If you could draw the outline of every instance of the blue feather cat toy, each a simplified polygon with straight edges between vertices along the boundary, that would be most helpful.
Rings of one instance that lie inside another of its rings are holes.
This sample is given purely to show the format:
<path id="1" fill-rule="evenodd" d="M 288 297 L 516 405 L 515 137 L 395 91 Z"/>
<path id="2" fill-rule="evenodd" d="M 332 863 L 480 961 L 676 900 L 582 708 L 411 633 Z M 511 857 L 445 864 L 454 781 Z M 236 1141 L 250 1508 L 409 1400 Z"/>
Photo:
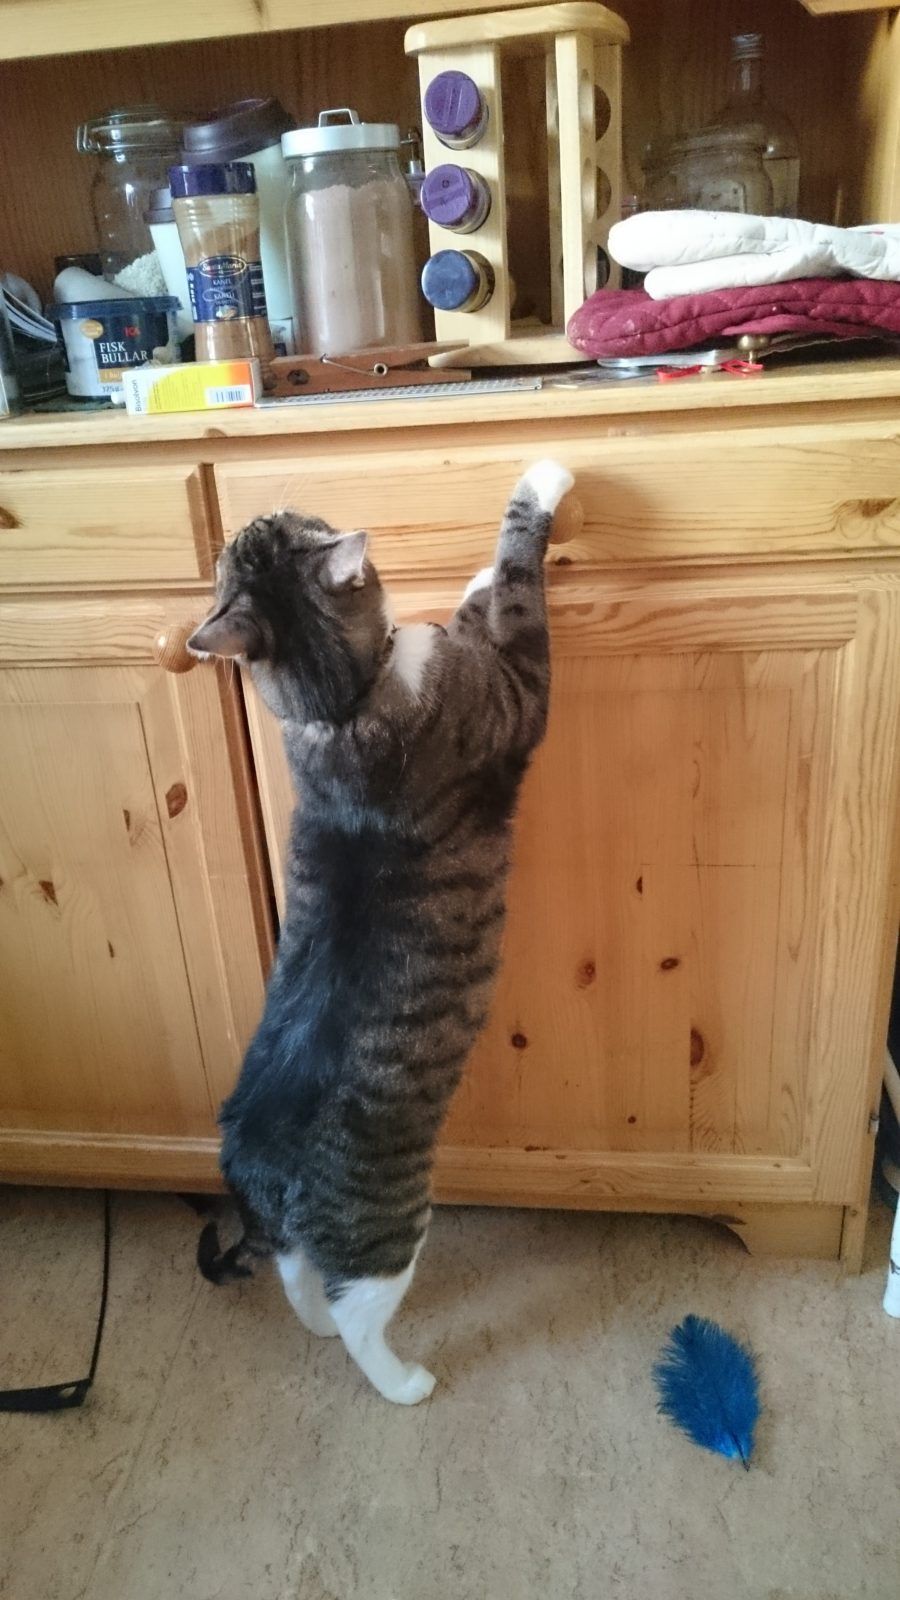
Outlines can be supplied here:
<path id="1" fill-rule="evenodd" d="M 713 1321 L 689 1314 L 672 1332 L 652 1373 L 660 1396 L 657 1409 L 698 1445 L 732 1459 L 739 1457 L 748 1471 L 755 1442 L 755 1430 L 760 1408 L 757 1360 L 752 1351 Z"/>

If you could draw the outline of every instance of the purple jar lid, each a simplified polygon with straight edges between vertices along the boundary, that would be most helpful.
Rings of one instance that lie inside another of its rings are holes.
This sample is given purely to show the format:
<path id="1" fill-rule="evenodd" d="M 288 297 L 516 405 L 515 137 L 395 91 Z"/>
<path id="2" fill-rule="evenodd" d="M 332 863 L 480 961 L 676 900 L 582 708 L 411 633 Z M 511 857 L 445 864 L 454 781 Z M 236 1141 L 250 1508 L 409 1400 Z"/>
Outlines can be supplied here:
<path id="1" fill-rule="evenodd" d="M 197 165 L 177 165 L 169 168 L 169 182 L 172 199 L 199 196 L 255 194 L 257 189 L 255 172 L 252 164 L 241 162 Z"/>
<path id="2" fill-rule="evenodd" d="M 436 253 L 426 263 L 421 276 L 421 287 L 425 298 L 435 309 L 449 311 L 460 309 L 475 295 L 482 283 L 482 278 L 475 263 L 467 253 L 448 249 Z"/>
<path id="3" fill-rule="evenodd" d="M 483 100 L 477 85 L 466 73 L 456 70 L 447 70 L 436 75 L 426 90 L 424 98 L 425 115 L 430 125 L 438 135 L 454 138 L 462 137 L 478 125 L 483 115 Z"/>
<path id="4" fill-rule="evenodd" d="M 481 204 L 481 196 L 471 175 L 465 168 L 449 163 L 434 168 L 426 177 L 421 187 L 420 202 L 425 213 L 435 223 L 448 228 L 458 227 L 469 219 Z"/>

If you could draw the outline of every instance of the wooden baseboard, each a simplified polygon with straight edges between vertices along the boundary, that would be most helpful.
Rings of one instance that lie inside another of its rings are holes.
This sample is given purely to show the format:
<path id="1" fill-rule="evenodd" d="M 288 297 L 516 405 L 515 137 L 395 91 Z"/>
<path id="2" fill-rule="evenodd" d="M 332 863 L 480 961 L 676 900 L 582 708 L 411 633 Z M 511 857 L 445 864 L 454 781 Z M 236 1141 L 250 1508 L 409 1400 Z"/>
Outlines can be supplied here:
<path id="1" fill-rule="evenodd" d="M 450 1203 L 550 1207 L 569 1209 L 630 1209 L 632 1201 L 649 1210 L 713 1208 L 718 1203 L 783 1203 L 813 1201 L 815 1179 L 811 1167 L 794 1158 L 636 1152 L 595 1152 L 566 1149 L 529 1150 L 512 1148 L 442 1146 L 437 1151 L 434 1191 L 441 1202 Z"/>
<path id="2" fill-rule="evenodd" d="M 685 1214 L 705 1217 L 731 1229 L 755 1255 L 843 1260 L 849 1271 L 858 1270 L 864 1220 L 854 1215 L 849 1224 L 844 1206 L 811 1204 L 810 1171 L 799 1163 L 756 1158 L 671 1156 L 444 1147 L 438 1153 L 435 1177 L 436 1203 Z M 216 1192 L 222 1187 L 218 1164 L 218 1141 L 215 1137 L 185 1138 L 9 1130 L 0 1133 L 0 1182 L 11 1183 Z"/>
<path id="3" fill-rule="evenodd" d="M 197 1138 L 157 1137 L 134 1135 L 104 1135 L 26 1130 L 5 1130 L 0 1133 L 0 1182 L 15 1183 L 144 1189 L 215 1191 L 222 1188 L 218 1165 L 219 1140 L 214 1137 Z"/>

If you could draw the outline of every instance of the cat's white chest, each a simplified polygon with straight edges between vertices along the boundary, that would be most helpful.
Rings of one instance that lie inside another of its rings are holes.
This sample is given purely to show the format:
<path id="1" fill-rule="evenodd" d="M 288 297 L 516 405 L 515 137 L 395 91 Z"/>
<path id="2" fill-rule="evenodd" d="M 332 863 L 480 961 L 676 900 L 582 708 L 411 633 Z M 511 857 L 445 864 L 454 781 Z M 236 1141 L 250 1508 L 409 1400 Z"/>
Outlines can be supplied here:
<path id="1" fill-rule="evenodd" d="M 441 632 L 434 624 L 418 623 L 402 627 L 395 632 L 391 660 L 391 670 L 399 678 L 410 693 L 417 698 L 421 695 L 429 663 L 435 651 Z"/>

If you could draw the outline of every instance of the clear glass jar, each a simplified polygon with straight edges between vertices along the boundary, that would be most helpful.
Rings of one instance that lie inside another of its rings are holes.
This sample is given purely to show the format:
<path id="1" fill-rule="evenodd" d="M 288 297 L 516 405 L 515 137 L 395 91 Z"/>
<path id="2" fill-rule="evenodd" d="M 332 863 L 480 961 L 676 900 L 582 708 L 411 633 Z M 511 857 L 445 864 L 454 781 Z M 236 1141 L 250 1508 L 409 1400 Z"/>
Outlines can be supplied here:
<path id="1" fill-rule="evenodd" d="M 415 262 L 412 199 L 399 160 L 400 135 L 396 125 L 361 124 L 355 112 L 344 108 L 320 113 L 318 127 L 293 130 L 282 137 L 282 149 L 290 169 L 291 185 L 286 204 L 285 222 L 298 349 L 306 353 L 338 355 L 360 349 L 417 343 L 422 335 Z"/>
<path id="2" fill-rule="evenodd" d="M 98 157 L 91 189 L 91 200 L 104 276 L 111 280 L 125 268 L 149 258 L 146 292 L 154 292 L 150 282 L 156 253 L 144 214 L 150 209 L 154 191 L 166 186 L 168 168 L 179 160 L 183 123 L 152 105 L 114 110 L 79 126 L 76 136 L 77 150 Z"/>
<path id="3" fill-rule="evenodd" d="M 647 164 L 644 200 L 646 209 L 695 209 L 769 215 L 772 210 L 772 187 L 763 159 L 765 145 L 756 130 L 723 129 L 672 142 L 665 157 L 660 157 L 654 166 Z"/>

